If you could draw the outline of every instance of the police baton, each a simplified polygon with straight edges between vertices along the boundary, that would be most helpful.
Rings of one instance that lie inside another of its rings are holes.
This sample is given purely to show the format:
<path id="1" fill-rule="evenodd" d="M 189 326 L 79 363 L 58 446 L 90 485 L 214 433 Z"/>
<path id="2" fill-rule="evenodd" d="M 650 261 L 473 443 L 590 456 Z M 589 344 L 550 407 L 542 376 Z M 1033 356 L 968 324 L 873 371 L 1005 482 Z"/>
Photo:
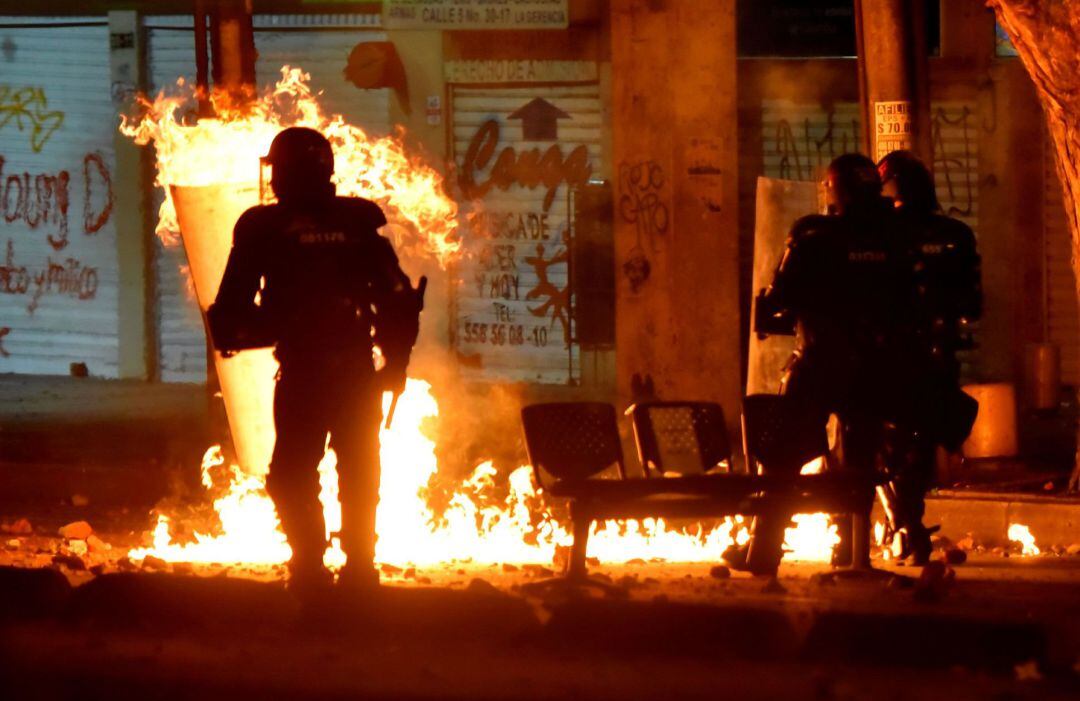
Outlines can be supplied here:
<path id="1" fill-rule="evenodd" d="M 428 280 L 426 276 L 422 275 L 414 292 L 417 304 L 417 314 L 424 309 L 424 299 Z M 394 391 L 392 395 L 391 403 L 387 412 L 384 428 L 388 430 L 391 428 L 396 409 L 401 392 Z"/>

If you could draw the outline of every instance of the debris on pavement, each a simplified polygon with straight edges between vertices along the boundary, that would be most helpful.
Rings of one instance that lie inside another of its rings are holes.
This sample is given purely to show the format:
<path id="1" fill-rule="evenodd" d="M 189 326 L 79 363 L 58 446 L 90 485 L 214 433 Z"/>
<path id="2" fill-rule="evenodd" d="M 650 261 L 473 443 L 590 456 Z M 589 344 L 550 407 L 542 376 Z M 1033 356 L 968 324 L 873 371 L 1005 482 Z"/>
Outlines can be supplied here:
<path id="1" fill-rule="evenodd" d="M 63 526 L 59 530 L 59 535 L 64 538 L 69 539 L 86 540 L 93 532 L 91 525 L 85 521 L 76 521 Z"/>

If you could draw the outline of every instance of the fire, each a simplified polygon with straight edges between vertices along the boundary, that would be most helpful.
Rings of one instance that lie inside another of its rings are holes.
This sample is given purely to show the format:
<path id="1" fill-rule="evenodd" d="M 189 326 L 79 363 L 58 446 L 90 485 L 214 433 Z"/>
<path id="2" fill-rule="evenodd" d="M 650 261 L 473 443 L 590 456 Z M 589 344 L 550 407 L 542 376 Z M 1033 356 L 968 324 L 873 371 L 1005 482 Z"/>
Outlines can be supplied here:
<path id="1" fill-rule="evenodd" d="M 154 143 L 157 156 L 157 183 L 167 195 L 159 213 L 158 235 L 175 242 L 180 220 L 203 222 L 183 233 L 201 306 L 205 307 L 214 296 L 227 253 L 231 222 L 248 205 L 259 180 L 259 160 L 282 127 L 309 126 L 327 135 L 335 150 L 335 177 L 339 194 L 363 196 L 379 203 L 387 213 L 398 246 L 432 255 L 444 265 L 458 253 L 457 205 L 445 194 L 441 176 L 430 166 L 406 155 L 399 138 L 374 139 L 339 116 L 324 115 L 301 70 L 285 67 L 279 83 L 244 110 L 234 109 L 220 96 L 210 95 L 216 119 L 189 120 L 194 90 L 180 82 L 181 94 L 142 101 L 142 117 L 124 120 L 120 130 L 141 144 Z M 439 469 L 434 445 L 423 425 L 438 416 L 438 405 L 427 383 L 411 378 L 397 408 L 393 426 L 381 433 L 382 478 L 377 523 L 376 559 L 383 563 L 428 566 L 456 561 L 481 563 L 552 562 L 557 548 L 573 541 L 568 531 L 540 504 L 528 465 L 509 474 L 506 499 L 492 500 L 497 473 L 491 462 L 478 465 L 441 513 L 433 513 L 424 496 L 431 479 Z M 172 562 L 278 564 L 292 556 L 265 488 L 267 444 L 273 435 L 259 428 L 266 423 L 274 364 L 267 351 L 249 351 L 230 359 L 216 358 L 237 450 L 248 455 L 244 468 L 224 465 L 220 449 L 208 450 L 202 467 L 205 486 L 222 490 L 214 502 L 221 526 L 215 533 L 196 533 L 191 542 L 177 542 L 169 516 L 159 515 L 150 547 L 129 553 L 135 559 L 151 554 Z M 742 518 L 729 518 L 713 527 L 673 528 L 662 519 L 595 524 L 588 553 L 610 563 L 656 558 L 680 562 L 714 562 L 731 542 L 745 543 L 749 535 Z M 789 560 L 827 560 L 837 537 L 825 514 L 799 515 L 785 536 Z M 341 522 L 335 454 L 328 449 L 319 467 L 322 502 L 329 546 L 323 559 L 329 567 L 340 567 L 345 558 L 334 536 Z M 214 485 L 214 476 L 225 474 L 227 485 Z M 183 203 L 179 219 L 174 204 Z"/>
<path id="2" fill-rule="evenodd" d="M 179 229 L 170 186 L 200 186 L 227 183 L 258 183 L 260 162 L 275 134 L 292 125 L 317 129 L 331 142 L 335 153 L 335 181 L 339 194 L 369 198 L 384 207 L 396 245 L 432 254 L 444 265 L 461 249 L 457 234 L 457 205 L 445 192 L 441 174 L 417 157 L 408 155 L 399 136 L 374 138 L 339 115 L 325 115 L 308 83 L 311 77 L 298 68 L 284 66 L 278 83 L 242 110 L 230 104 L 222 93 L 209 95 L 217 118 L 194 121 L 191 115 L 195 102 L 195 89 L 180 79 L 176 96 L 161 92 L 153 101 L 141 99 L 142 115 L 123 118 L 120 131 L 142 145 L 155 144 L 157 173 L 155 184 L 163 189 L 166 197 L 160 208 L 157 232 L 166 242 L 174 242 Z"/>
<path id="3" fill-rule="evenodd" d="M 1038 555 L 1042 552 L 1035 543 L 1035 539 L 1028 526 L 1017 523 L 1013 523 L 1008 526 L 1007 536 L 1009 541 L 1017 543 L 1021 545 L 1023 555 Z"/>
<path id="4" fill-rule="evenodd" d="M 478 465 L 442 514 L 435 514 L 422 496 L 438 467 L 434 442 L 424 433 L 424 423 L 438 416 L 438 406 L 427 382 L 410 379 L 399 403 L 392 428 L 381 430 L 383 474 L 377 518 L 378 541 L 375 559 L 386 564 L 431 566 L 460 560 L 481 563 L 519 562 L 551 562 L 557 546 L 571 544 L 571 534 L 545 510 L 538 519 L 529 506 L 537 497 L 530 468 L 524 465 L 509 475 L 509 494 L 503 503 L 493 504 L 473 496 L 491 492 L 497 472 L 489 461 Z M 214 502 L 222 525 L 219 535 L 197 533 L 191 543 L 177 543 L 170 532 L 168 516 L 161 515 L 153 532 L 153 546 L 130 553 L 135 560 L 151 554 L 168 561 L 276 564 L 286 561 L 291 553 L 281 533 L 262 476 L 247 475 L 233 465 L 227 493 Z M 673 530 L 661 519 L 596 524 L 590 538 L 589 553 L 608 563 L 657 558 L 675 562 L 711 562 L 732 542 L 745 543 L 749 535 L 743 520 L 736 516 L 708 530 L 699 527 L 688 532 Z M 836 541 L 836 529 L 824 514 L 795 515 L 796 526 L 786 531 L 787 560 L 827 560 Z M 341 526 L 334 455 L 329 449 L 319 467 L 328 537 Z M 215 448 L 208 451 L 203 466 L 204 484 L 210 487 L 210 471 L 222 464 L 221 451 Z M 332 541 L 324 559 L 328 566 L 338 567 L 345 561 L 338 545 Z"/>

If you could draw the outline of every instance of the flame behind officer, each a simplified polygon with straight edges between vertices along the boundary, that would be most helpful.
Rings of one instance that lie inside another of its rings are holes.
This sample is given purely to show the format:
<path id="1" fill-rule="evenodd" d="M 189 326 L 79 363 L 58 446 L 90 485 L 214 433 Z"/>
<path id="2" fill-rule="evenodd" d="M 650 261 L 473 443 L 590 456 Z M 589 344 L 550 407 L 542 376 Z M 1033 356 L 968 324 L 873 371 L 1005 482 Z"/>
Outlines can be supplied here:
<path id="1" fill-rule="evenodd" d="M 979 257 L 973 232 L 961 221 L 942 215 L 932 176 L 925 164 L 909 151 L 897 151 L 887 155 L 877 164 L 886 195 L 893 199 L 913 248 L 918 301 L 918 312 L 913 353 L 920 368 L 911 385 L 918 390 L 908 414 L 889 435 L 888 458 L 892 481 L 884 490 L 891 523 L 904 537 L 904 556 L 911 555 L 916 564 L 925 564 L 931 554 L 930 532 L 922 522 L 925 494 L 933 478 L 937 444 L 956 452 L 970 431 L 978 405 L 959 388 L 960 366 L 956 352 L 972 346 L 969 325 L 981 316 L 982 304 Z"/>
<path id="2" fill-rule="evenodd" d="M 824 427 L 831 413 L 841 418 L 844 467 L 862 472 L 873 471 L 875 457 L 881 446 L 881 429 L 897 392 L 892 380 L 903 358 L 898 345 L 910 323 L 907 318 L 914 295 L 910 258 L 903 234 L 890 202 L 881 196 L 881 183 L 873 161 L 859 154 L 846 154 L 835 159 L 828 168 L 825 182 L 830 214 L 805 216 L 794 224 L 771 286 L 760 294 L 756 302 L 755 331 L 760 335 L 797 335 L 796 347 L 787 369 L 782 392 Z M 724 559 L 757 574 L 774 574 L 782 556 L 783 533 L 787 519 L 758 517 L 748 550 L 727 552 Z M 842 546 L 846 546 L 850 557 L 851 529 L 841 527 Z M 872 492 L 868 488 L 865 510 L 867 517 L 872 505 Z"/>
<path id="3" fill-rule="evenodd" d="M 330 143 L 314 129 L 288 128 L 275 136 L 266 159 L 272 167 L 271 186 L 279 201 L 247 210 L 236 223 L 233 244 L 217 298 L 207 315 L 216 347 L 223 352 L 273 344 L 280 366 L 274 400 L 275 443 L 266 484 L 292 551 L 289 585 L 302 594 L 320 590 L 331 581 L 321 561 L 327 545 L 317 469 L 327 443 L 336 451 L 342 512 L 341 545 L 348 558 L 339 583 L 359 587 L 374 586 L 379 580 L 373 565 L 376 511 L 380 478 L 379 443 L 382 392 L 403 390 L 407 363 L 418 332 L 419 295 L 401 269 L 391 243 L 377 232 L 387 222 L 379 206 L 365 199 L 336 196 L 332 182 L 333 154 Z M 381 348 L 386 364 L 378 373 L 373 365 L 373 342 Z"/>

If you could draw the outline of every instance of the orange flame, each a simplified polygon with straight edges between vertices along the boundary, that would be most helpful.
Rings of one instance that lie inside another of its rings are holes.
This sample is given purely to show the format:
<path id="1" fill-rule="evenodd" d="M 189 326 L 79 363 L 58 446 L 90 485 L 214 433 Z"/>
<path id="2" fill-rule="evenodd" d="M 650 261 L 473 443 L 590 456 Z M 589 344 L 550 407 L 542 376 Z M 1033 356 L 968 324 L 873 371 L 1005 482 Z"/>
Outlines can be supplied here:
<path id="1" fill-rule="evenodd" d="M 274 136 L 288 126 L 304 126 L 318 130 L 331 142 L 335 153 L 335 181 L 339 194 L 363 197 L 377 202 L 386 212 L 395 244 L 433 254 L 443 266 L 455 257 L 461 247 L 457 232 L 457 205 L 445 192 L 442 175 L 417 157 L 407 155 L 400 136 L 375 138 L 338 115 L 325 115 L 308 83 L 311 77 L 299 69 L 286 66 L 281 69 L 281 81 L 242 110 L 233 107 L 224 94 L 214 93 L 209 97 L 217 118 L 194 120 L 195 89 L 181 79 L 177 81 L 178 94 L 167 96 L 163 91 L 153 100 L 141 99 L 142 114 L 135 118 L 125 116 L 119 129 L 141 146 L 153 142 L 156 151 L 157 185 L 166 192 L 160 211 L 157 232 L 167 243 L 173 243 L 179 230 L 169 186 L 253 182 L 259 181 L 259 158 L 265 155 Z"/>
<path id="2" fill-rule="evenodd" d="M 516 562 L 551 562 L 557 545 L 570 545 L 571 534 L 546 511 L 537 517 L 529 508 L 536 495 L 530 467 L 522 466 L 509 475 L 509 493 L 503 503 L 494 505 L 471 495 L 492 492 L 496 472 L 490 462 L 481 463 L 452 498 L 446 512 L 436 515 L 422 496 L 438 468 L 434 443 L 421 428 L 425 421 L 438 416 L 438 405 L 426 382 L 410 379 L 398 406 L 393 427 L 381 431 L 382 480 L 377 518 L 377 561 L 394 564 L 431 565 L 460 561 L 483 563 Z M 228 492 L 214 503 L 223 526 L 219 535 L 196 533 L 192 543 L 178 544 L 171 535 L 168 516 L 159 516 L 151 547 L 130 552 L 135 559 L 151 554 L 169 561 L 274 564 L 286 561 L 291 553 L 279 529 L 271 500 L 266 496 L 263 476 L 246 475 L 234 466 Z M 672 530 L 663 519 L 597 523 L 589 540 L 589 554 L 609 563 L 658 558 L 673 562 L 714 562 L 732 542 L 745 543 L 750 535 L 741 517 L 729 518 L 712 529 Z M 797 515 L 786 535 L 787 561 L 827 561 L 837 537 L 824 514 Z M 328 451 L 319 467 L 327 537 L 341 526 L 338 498 L 334 451 Z M 324 557 L 327 566 L 340 567 L 345 557 L 334 541 Z M 221 464 L 220 450 L 211 449 L 204 460 L 204 484 L 210 469 Z"/>

